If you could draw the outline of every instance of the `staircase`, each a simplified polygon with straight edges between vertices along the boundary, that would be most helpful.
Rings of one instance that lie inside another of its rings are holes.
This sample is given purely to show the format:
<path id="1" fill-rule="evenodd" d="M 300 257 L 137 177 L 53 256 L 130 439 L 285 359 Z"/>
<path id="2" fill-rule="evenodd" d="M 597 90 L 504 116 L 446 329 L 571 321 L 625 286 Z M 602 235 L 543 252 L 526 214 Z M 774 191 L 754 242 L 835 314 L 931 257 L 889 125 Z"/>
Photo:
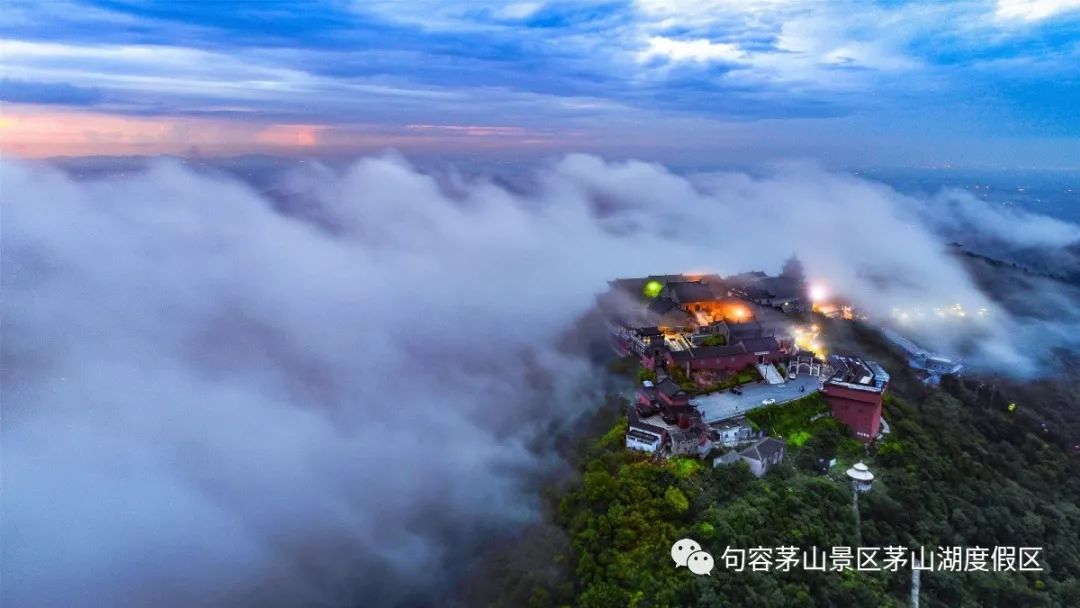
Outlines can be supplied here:
<path id="1" fill-rule="evenodd" d="M 757 364 L 756 366 L 762 378 L 769 384 L 783 384 L 785 380 L 784 379 L 774 365 L 770 364 Z"/>

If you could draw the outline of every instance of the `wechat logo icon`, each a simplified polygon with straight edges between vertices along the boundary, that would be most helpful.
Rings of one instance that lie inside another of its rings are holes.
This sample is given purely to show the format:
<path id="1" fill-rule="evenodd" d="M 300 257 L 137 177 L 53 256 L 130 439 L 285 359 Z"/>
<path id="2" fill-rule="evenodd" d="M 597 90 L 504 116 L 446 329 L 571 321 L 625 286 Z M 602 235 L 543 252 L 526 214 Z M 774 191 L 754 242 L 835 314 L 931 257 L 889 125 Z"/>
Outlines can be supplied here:
<path id="1" fill-rule="evenodd" d="M 700 544 L 691 539 L 682 539 L 675 542 L 671 548 L 671 556 L 677 567 L 686 567 L 693 573 L 697 575 L 710 575 L 714 567 L 714 559 L 710 554 L 702 550 Z"/>

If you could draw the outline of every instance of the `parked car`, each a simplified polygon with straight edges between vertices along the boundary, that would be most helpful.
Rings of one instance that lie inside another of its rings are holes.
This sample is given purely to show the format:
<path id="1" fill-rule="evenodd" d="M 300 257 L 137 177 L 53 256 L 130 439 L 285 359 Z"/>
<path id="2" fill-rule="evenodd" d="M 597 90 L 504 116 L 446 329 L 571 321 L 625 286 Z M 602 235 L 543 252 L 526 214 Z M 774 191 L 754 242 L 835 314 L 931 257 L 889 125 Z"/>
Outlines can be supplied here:
<path id="1" fill-rule="evenodd" d="M 796 379 L 796 374 L 793 372 L 789 372 L 788 377 L 788 378 L 792 380 Z"/>
<path id="2" fill-rule="evenodd" d="M 768 398 L 761 401 L 762 405 L 769 406 L 767 405 L 772 405 L 776 403 L 776 399 L 772 398 Z"/>
<path id="3" fill-rule="evenodd" d="M 730 390 L 731 392 L 735 394 L 740 395 L 742 394 L 742 391 L 737 388 L 733 387 Z"/>

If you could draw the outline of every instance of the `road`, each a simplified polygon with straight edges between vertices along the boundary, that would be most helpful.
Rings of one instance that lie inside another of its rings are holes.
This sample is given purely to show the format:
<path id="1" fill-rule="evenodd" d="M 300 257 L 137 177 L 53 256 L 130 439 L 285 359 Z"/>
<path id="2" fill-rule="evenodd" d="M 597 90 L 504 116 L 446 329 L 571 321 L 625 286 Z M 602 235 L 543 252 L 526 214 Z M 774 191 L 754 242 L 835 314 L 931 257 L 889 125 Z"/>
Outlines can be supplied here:
<path id="1" fill-rule="evenodd" d="M 812 376 L 801 375 L 793 380 L 787 380 L 784 384 L 772 385 L 763 383 L 743 385 L 740 389 L 743 394 L 739 395 L 727 391 L 693 398 L 690 402 L 701 412 L 704 422 L 709 423 L 736 417 L 763 406 L 761 402 L 766 399 L 775 399 L 778 404 L 804 397 L 820 389 L 820 378 Z M 805 387 L 805 392 L 800 391 Z"/>

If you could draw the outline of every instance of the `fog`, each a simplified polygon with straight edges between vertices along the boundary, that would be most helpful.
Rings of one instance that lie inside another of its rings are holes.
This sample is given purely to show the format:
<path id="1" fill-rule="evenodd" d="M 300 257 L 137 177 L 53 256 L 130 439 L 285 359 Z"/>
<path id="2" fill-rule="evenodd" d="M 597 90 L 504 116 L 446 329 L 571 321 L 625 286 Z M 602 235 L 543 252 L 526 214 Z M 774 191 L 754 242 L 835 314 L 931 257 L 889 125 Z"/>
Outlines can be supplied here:
<path id="1" fill-rule="evenodd" d="M 875 183 L 805 165 L 777 166 L 761 177 L 730 173 L 678 176 L 657 165 L 574 155 L 538 167 L 526 186 L 509 190 L 489 178 L 421 174 L 398 156 L 361 159 L 344 172 L 310 164 L 281 177 L 284 203 L 225 176 L 197 174 L 166 160 L 127 176 L 76 182 L 50 167 L 7 160 L 2 164 L 3 244 L 3 599 L 14 606 L 412 605 L 437 599 L 488 537 L 536 517 L 534 476 L 559 465 L 546 444 L 550 430 L 597 406 L 596 381 L 582 357 L 554 348 L 610 278 L 677 271 L 778 271 L 784 259 L 797 251 L 811 277 L 881 317 L 901 302 L 945 302 L 986 308 L 993 321 L 974 328 L 927 332 L 937 347 L 959 349 L 978 336 L 976 360 L 988 369 L 1033 370 L 1041 350 L 1016 343 L 1016 331 L 1030 326 L 982 293 L 946 246 L 939 229 L 953 221 L 1008 242 L 1015 221 L 1039 227 L 1019 236 L 1022 247 L 1059 245 L 1076 239 L 1076 226 L 1028 215 L 945 214 Z"/>

